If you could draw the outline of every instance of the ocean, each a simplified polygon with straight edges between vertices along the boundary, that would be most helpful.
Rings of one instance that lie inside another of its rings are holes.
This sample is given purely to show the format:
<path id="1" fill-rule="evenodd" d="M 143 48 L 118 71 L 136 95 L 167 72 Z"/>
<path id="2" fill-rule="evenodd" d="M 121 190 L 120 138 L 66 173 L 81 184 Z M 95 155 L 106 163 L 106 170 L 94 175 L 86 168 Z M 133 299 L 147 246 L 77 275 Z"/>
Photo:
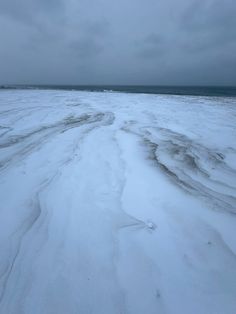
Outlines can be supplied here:
<path id="1" fill-rule="evenodd" d="M 228 97 L 236 97 L 236 87 L 214 86 L 169 86 L 135 85 L 4 85 L 0 87 L 0 89 L 28 89 L 65 90 L 91 91 L 96 92 L 116 92 L 135 93 L 156 94 L 179 95 L 203 96 Z"/>

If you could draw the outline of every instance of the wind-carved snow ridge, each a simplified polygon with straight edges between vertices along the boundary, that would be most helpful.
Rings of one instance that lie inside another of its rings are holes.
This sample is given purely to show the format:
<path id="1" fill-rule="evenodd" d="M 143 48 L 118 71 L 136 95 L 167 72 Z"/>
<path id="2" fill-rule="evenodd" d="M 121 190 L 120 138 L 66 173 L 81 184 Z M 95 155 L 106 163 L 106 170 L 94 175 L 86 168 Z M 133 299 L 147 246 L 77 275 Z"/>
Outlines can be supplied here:
<path id="1" fill-rule="evenodd" d="M 235 239 L 236 211 L 236 99 L 135 94 L 29 90 L 0 91 L 0 314 L 76 314 L 80 313 L 113 314 L 143 314 L 236 313 L 236 243 Z"/>
<path id="2" fill-rule="evenodd" d="M 228 211 L 233 214 L 236 214 L 236 169 L 227 164 L 223 153 L 208 148 L 192 140 L 185 135 L 178 133 L 166 128 L 150 127 L 144 127 L 140 128 L 133 120 L 125 123 L 121 130 L 133 133 L 141 138 L 141 143 L 148 147 L 148 158 L 155 161 L 158 166 L 180 186 L 194 195 L 203 197 L 215 206 L 212 206 L 217 209 L 220 208 Z"/>
<path id="3" fill-rule="evenodd" d="M 236 169 L 233 168 L 225 162 L 225 156 L 221 153 L 207 148 L 183 135 L 164 128 L 147 129 L 143 136 L 144 143 L 147 144 L 150 150 L 150 157 L 157 162 L 164 171 L 166 173 L 173 178 L 175 182 L 188 191 L 195 194 L 209 199 L 216 208 L 220 207 L 236 215 L 236 187 L 235 183 L 236 173 Z"/>
<path id="4" fill-rule="evenodd" d="M 113 122 L 114 118 L 113 114 L 109 112 L 105 113 L 100 113 L 84 114 L 80 116 L 75 116 L 71 115 L 65 118 L 61 121 L 48 125 L 44 125 L 39 128 L 27 130 L 24 134 L 16 135 L 11 135 L 0 140 L 0 150 L 2 150 L 2 154 L 4 157 L 0 162 L 0 171 L 6 167 L 9 163 L 15 160 L 15 158 L 18 159 L 23 157 L 39 147 L 43 143 L 49 139 L 57 134 L 65 132 L 73 128 L 76 128 L 83 125 L 95 124 L 100 122 L 105 125 Z M 10 149 L 14 146 L 12 150 Z"/>

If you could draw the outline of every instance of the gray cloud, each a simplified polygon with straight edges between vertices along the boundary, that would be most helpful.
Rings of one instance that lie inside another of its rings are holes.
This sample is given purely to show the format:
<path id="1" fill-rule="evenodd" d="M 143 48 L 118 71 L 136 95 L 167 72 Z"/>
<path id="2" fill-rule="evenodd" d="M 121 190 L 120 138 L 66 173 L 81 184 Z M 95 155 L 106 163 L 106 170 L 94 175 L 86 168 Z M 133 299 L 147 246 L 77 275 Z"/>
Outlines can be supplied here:
<path id="1" fill-rule="evenodd" d="M 92 36 L 92 38 L 86 38 L 87 37 L 84 38 L 72 43 L 71 47 L 74 51 L 77 56 L 83 59 L 85 58 L 90 59 L 95 57 L 102 52 L 103 48 L 103 47 L 100 42 L 95 40 Z"/>
<path id="2" fill-rule="evenodd" d="M 142 58 L 144 58 L 150 61 L 151 62 L 153 62 L 153 59 L 159 58 L 166 54 L 168 50 L 168 46 L 166 42 L 163 37 L 158 34 L 153 33 L 148 35 L 147 35 L 144 39 L 136 43 L 137 51 L 138 55 Z"/>
<path id="3" fill-rule="evenodd" d="M 121 0 L 117 2 L 106 0 L 26 0 L 19 4 L 18 0 L 0 0 L 0 84 L 8 83 L 51 84 L 183 84 L 208 84 L 212 85 L 219 84 L 236 85 L 236 64 L 235 60 L 236 50 L 236 2 L 232 0 L 181 0 L 177 1 L 169 0 L 151 0 L 129 1 Z"/>

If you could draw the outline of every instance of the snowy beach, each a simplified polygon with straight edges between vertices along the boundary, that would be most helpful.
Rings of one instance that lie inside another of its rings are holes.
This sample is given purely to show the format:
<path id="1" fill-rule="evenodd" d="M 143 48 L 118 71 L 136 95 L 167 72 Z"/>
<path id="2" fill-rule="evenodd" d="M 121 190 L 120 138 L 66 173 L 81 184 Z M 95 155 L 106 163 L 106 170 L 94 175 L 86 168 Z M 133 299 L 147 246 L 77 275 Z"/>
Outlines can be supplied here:
<path id="1" fill-rule="evenodd" d="M 97 92 L 50 90 L 1 90 L 0 95 L 0 314 L 119 314 L 236 314 L 236 98 L 133 94 L 113 92 Z"/>

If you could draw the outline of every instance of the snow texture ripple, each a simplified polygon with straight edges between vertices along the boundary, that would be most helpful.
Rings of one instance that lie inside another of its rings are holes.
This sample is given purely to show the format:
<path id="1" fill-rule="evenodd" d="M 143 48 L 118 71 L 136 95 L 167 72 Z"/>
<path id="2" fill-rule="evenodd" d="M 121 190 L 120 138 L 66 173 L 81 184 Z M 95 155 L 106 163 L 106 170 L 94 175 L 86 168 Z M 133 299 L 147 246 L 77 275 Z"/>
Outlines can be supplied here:
<path id="1" fill-rule="evenodd" d="M 169 96 L 102 92 L 23 90 L 7 90 L 0 93 L 0 314 L 85 314 L 89 313 L 104 314 L 118 313 L 131 314 L 157 313 L 162 314 L 236 314 L 236 98 Z"/>

